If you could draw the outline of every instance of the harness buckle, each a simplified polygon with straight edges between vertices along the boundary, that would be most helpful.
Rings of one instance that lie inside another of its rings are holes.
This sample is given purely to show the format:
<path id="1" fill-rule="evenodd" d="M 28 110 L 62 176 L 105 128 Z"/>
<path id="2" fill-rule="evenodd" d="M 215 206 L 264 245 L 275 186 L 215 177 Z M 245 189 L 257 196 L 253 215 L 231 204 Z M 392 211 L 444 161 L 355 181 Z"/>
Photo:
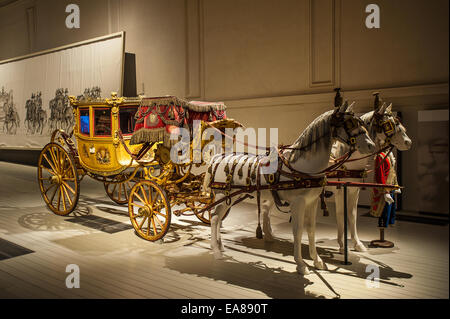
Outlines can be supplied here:
<path id="1" fill-rule="evenodd" d="M 389 136 L 394 134 L 395 128 L 391 121 L 384 121 L 386 122 L 382 123 L 382 126 L 385 134 Z"/>
<path id="2" fill-rule="evenodd" d="M 355 145 L 356 143 L 356 138 L 355 137 L 351 137 L 350 136 L 349 141 L 351 145 Z"/>
<path id="3" fill-rule="evenodd" d="M 274 183 L 275 179 L 275 178 L 274 174 L 269 174 L 268 176 L 268 180 L 270 184 Z"/>

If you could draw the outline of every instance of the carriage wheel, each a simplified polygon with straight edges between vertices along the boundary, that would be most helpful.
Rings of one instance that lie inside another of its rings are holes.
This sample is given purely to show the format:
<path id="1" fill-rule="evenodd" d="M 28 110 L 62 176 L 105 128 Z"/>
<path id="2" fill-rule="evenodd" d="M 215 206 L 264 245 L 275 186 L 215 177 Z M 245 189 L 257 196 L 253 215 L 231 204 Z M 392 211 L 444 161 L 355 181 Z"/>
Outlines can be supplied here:
<path id="1" fill-rule="evenodd" d="M 48 143 L 42 150 L 39 156 L 38 163 L 38 179 L 40 190 L 44 200 L 49 208 L 57 215 L 66 215 L 73 211 L 77 204 L 80 192 L 79 187 L 79 179 L 74 160 L 68 152 L 60 145 L 55 143 Z"/>
<path id="2" fill-rule="evenodd" d="M 131 191 L 128 204 L 129 215 L 134 228 L 140 237 L 150 241 L 155 241 L 164 237 L 169 228 L 171 219 L 171 208 L 165 191 L 157 184 L 152 181 L 142 180 L 134 185 Z"/>
<path id="3" fill-rule="evenodd" d="M 105 191 L 111 200 L 118 204 L 123 205 L 128 203 L 129 195 L 131 191 L 132 188 L 131 181 L 125 181 L 127 182 L 116 183 L 112 183 L 104 182 Z M 129 177 L 126 175 L 124 175 L 123 180 L 125 180 Z"/>
<path id="4" fill-rule="evenodd" d="M 196 208 L 192 209 L 194 213 L 199 220 L 206 224 L 210 225 L 211 223 L 211 214 L 214 208 L 207 210 L 201 213 L 200 212 L 201 209 L 209 205 L 210 204 L 195 202 L 193 203 Z M 229 208 L 226 212 L 222 219 L 223 220 L 227 217 L 229 213 L 231 208 Z M 199 208 L 196 207 L 201 207 Z"/>

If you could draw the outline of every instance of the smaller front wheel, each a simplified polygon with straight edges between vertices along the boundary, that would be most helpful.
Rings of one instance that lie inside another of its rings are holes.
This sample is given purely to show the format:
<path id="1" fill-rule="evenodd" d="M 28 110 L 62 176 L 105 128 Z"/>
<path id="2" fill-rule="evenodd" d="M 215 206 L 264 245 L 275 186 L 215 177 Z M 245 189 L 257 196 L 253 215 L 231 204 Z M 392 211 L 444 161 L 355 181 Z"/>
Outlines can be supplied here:
<path id="1" fill-rule="evenodd" d="M 171 217 L 171 208 L 166 193 L 159 185 L 152 181 L 143 180 L 136 183 L 131 190 L 128 202 L 128 207 L 130 219 L 134 228 L 138 235 L 144 239 L 151 241 L 155 241 L 164 237 L 170 227 Z"/>

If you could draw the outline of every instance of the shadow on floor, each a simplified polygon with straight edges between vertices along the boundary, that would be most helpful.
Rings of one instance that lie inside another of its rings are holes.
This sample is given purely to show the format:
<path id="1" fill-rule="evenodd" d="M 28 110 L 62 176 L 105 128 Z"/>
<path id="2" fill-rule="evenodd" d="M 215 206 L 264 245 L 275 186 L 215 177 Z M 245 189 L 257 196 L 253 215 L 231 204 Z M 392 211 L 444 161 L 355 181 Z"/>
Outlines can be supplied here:
<path id="1" fill-rule="evenodd" d="M 336 266 L 337 269 L 327 270 L 332 273 L 337 273 L 349 276 L 356 277 L 363 279 L 367 278 L 371 271 L 366 271 L 368 265 L 375 265 L 379 267 L 379 276 L 380 282 L 396 286 L 402 286 L 389 280 L 399 278 L 412 278 L 411 274 L 394 270 L 392 267 L 365 255 L 361 256 L 353 253 L 349 254 L 349 261 L 353 264 L 349 265 L 344 265 L 340 262 L 343 260 L 343 255 L 339 253 L 337 249 L 317 247 L 317 252 L 324 262 L 331 265 Z M 269 243 L 253 237 L 246 237 L 233 241 L 236 245 L 246 247 L 245 251 L 252 254 L 248 249 L 254 249 L 263 250 L 280 254 L 284 256 L 292 256 L 292 263 L 294 263 L 293 255 L 294 247 L 293 242 L 282 239 L 275 239 L 274 242 Z M 309 253 L 308 245 L 302 244 L 302 255 L 305 260 L 311 260 Z M 365 263 L 360 260 L 363 258 L 369 260 L 369 263 Z M 350 273 L 345 273 L 338 270 L 343 269 L 350 271 Z M 264 257 L 268 259 L 272 257 Z"/>
<path id="2" fill-rule="evenodd" d="M 170 257 L 166 258 L 166 267 L 181 273 L 201 276 L 219 281 L 224 281 L 229 284 L 241 287 L 259 291 L 272 298 L 293 298 L 298 299 L 303 298 L 307 299 L 316 298 L 325 298 L 305 291 L 305 287 L 314 283 L 296 274 L 285 271 L 280 268 L 271 268 L 261 262 L 251 263 L 244 263 L 231 258 L 227 260 L 216 260 L 210 253 L 206 252 L 194 256 L 174 257 Z"/>

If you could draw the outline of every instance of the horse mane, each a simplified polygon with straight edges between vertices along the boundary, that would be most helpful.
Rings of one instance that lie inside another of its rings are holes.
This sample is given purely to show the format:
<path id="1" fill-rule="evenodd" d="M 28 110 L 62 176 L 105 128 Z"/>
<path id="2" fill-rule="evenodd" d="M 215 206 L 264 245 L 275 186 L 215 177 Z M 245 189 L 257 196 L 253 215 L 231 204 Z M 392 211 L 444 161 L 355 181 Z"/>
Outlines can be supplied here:
<path id="1" fill-rule="evenodd" d="M 322 139 L 331 135 L 330 126 L 331 117 L 334 111 L 332 110 L 326 112 L 319 116 L 312 122 L 306 128 L 292 145 L 291 147 L 295 149 L 291 151 L 290 157 L 290 161 L 296 161 L 310 153 L 314 153 L 318 151 L 319 145 L 323 147 L 328 147 L 331 140 L 327 143 L 317 143 Z"/>

